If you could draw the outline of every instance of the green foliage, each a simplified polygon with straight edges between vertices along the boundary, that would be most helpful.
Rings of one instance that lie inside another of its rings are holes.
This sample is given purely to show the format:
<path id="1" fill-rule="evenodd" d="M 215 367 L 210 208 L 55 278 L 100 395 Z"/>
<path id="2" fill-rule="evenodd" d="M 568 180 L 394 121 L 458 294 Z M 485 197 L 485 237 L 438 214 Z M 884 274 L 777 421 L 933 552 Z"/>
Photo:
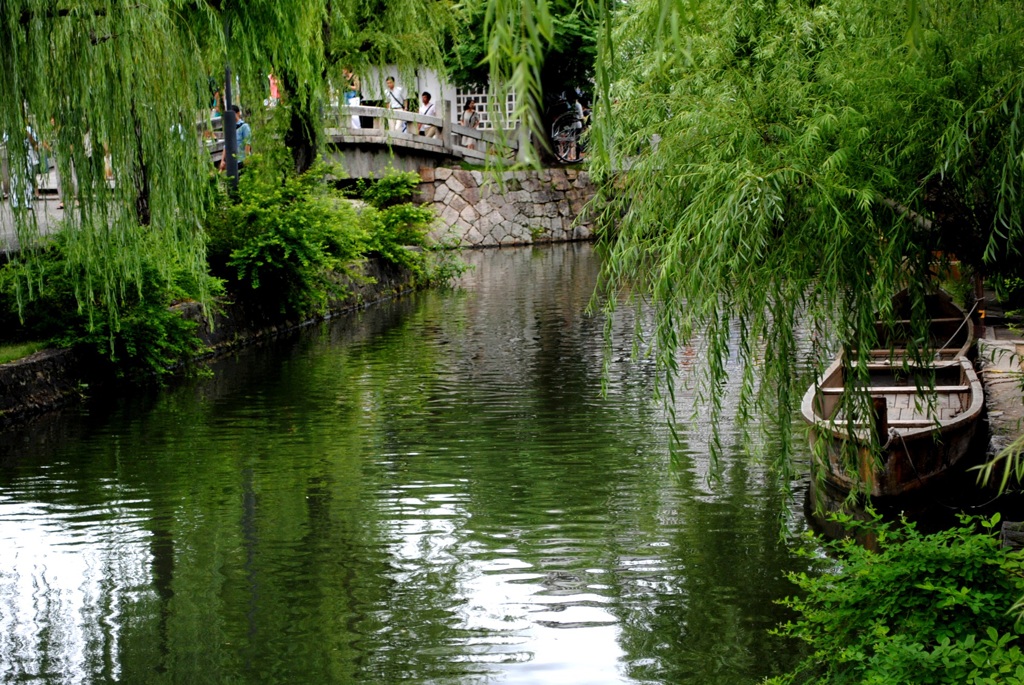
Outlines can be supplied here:
<path id="1" fill-rule="evenodd" d="M 273 0 L 256 3 L 185 3 L 169 0 L 146 2 L 69 0 L 58 5 L 31 0 L 9 0 L 0 5 L 0 132 L 9 136 L 8 150 L 23 150 L 30 124 L 40 139 L 52 147 L 63 186 L 68 226 L 65 255 L 71 265 L 78 305 L 86 308 L 103 299 L 104 316 L 117 316 L 118 293 L 143 284 L 142 254 L 126 254 L 136 246 L 130 235 L 140 223 L 148 226 L 159 248 L 147 258 L 166 281 L 174 270 L 186 269 L 200 283 L 206 268 L 202 221 L 212 199 L 207 191 L 210 157 L 196 141 L 195 124 L 208 116 L 212 86 L 222 83 L 226 64 L 241 81 L 244 110 L 258 109 L 267 87 L 267 73 L 276 73 L 286 92 L 281 108 L 291 115 L 285 142 L 294 148 L 294 163 L 303 167 L 314 158 L 323 124 L 319 114 L 330 93 L 330 80 L 347 62 L 364 74 L 370 65 L 394 64 L 409 75 L 419 66 L 442 68 L 441 48 L 460 11 L 451 0 Z M 38 227 L 31 212 L 15 212 L 14 220 L 20 244 L 31 245 L 38 237 Z M 15 174 L 26 178 L 27 155 L 13 154 L 9 157 Z M 113 179 L 105 174 L 104 153 L 108 152 Z"/>
<path id="2" fill-rule="evenodd" d="M 353 266 L 365 251 L 369 237 L 353 206 L 326 182 L 332 168 L 321 163 L 302 174 L 296 174 L 285 159 L 254 155 L 248 159 L 238 187 L 238 202 L 233 202 L 224 194 L 219 208 L 211 216 L 207 224 L 211 266 L 215 272 L 229 279 L 229 289 L 238 297 L 276 314 L 303 315 L 323 311 L 331 298 L 343 297 L 347 291 L 343 276 L 354 277 Z"/>
<path id="3" fill-rule="evenodd" d="M 425 256 L 424 263 L 424 268 L 421 278 L 422 284 L 442 288 L 451 288 L 459 278 L 471 268 L 460 256 L 460 237 L 452 235 L 438 240 L 431 246 Z"/>
<path id="4" fill-rule="evenodd" d="M 798 573 L 790 577 L 805 592 L 805 598 L 790 598 L 782 602 L 800 615 L 778 632 L 805 641 L 812 651 L 797 670 L 766 682 L 773 684 L 837 685 L 846 683 L 914 685 L 1024 683 L 1024 659 L 1018 615 L 1009 612 L 1024 591 L 1024 566 L 1020 553 L 1002 550 L 993 530 L 999 520 L 998 515 L 989 521 L 963 518 L 961 527 L 929 535 L 921 534 L 911 523 L 883 524 L 877 518 L 865 524 L 843 518 L 844 524 L 873 537 L 879 551 L 871 551 L 851 538 L 830 545 L 839 565 L 818 575 Z"/>
<path id="5" fill-rule="evenodd" d="M 64 252 L 80 307 L 102 306 L 101 317 L 116 318 L 123 291 L 143 286 L 143 255 L 126 253 L 138 248 L 146 251 L 147 268 L 157 268 L 163 281 L 184 268 L 200 280 L 205 268 L 202 234 L 196 228 L 205 205 L 205 179 L 209 162 L 192 133 L 205 82 L 206 68 L 196 47 L 195 32 L 208 27 L 180 25 L 177 20 L 179 3 L 155 2 L 144 5 L 116 0 L 98 4 L 77 1 L 55 5 L 25 0 L 13 0 L 0 6 L 0 64 L 0 130 L 11 136 L 8 150 L 24 150 L 25 126 L 31 124 L 39 141 L 50 147 L 63 183 L 66 229 Z M 31 212 L 14 212 L 14 222 L 21 245 L 32 245 L 37 239 L 37 226 Z M 25 154 L 11 154 L 10 161 L 15 174 L 24 178 Z M 139 224 L 145 224 L 154 241 L 144 246 L 134 238 Z M 109 153 L 113 179 L 105 175 L 105 153 Z"/>
<path id="6" fill-rule="evenodd" d="M 427 226 L 436 218 L 433 210 L 406 203 L 397 205 L 381 210 L 371 207 L 364 207 L 360 214 L 360 221 L 370 237 L 367 247 L 369 253 L 377 255 L 395 265 L 411 270 L 417 274 L 422 274 L 422 250 L 409 248 L 423 248 Z"/>
<path id="7" fill-rule="evenodd" d="M 891 295 L 907 285 L 918 294 L 933 285 L 932 253 L 938 249 L 981 271 L 1008 265 L 985 258 L 1017 250 L 1015 214 L 1007 207 L 1005 231 L 994 217 L 1021 183 L 1008 171 L 1001 192 L 993 192 L 1010 160 L 1007 145 L 1024 58 L 1024 23 L 1017 3 L 1004 0 L 929 2 L 925 13 L 908 15 L 907 6 L 874 0 L 769 3 L 716 1 L 692 3 L 647 0 L 620 5 L 611 32 L 602 34 L 599 79 L 609 90 L 598 106 L 592 141 L 591 170 L 608 181 L 604 234 L 609 256 L 603 268 L 601 296 L 609 314 L 625 299 L 653 301 L 658 320 L 650 342 L 660 366 L 670 378 L 678 371 L 676 351 L 683 345 L 706 345 L 711 361 L 704 370 L 703 394 L 717 412 L 730 358 L 738 355 L 748 370 L 739 415 L 770 417 L 762 426 L 787 438 L 792 432 L 790 417 L 804 388 L 795 384 L 796 330 L 814 330 L 814 348 L 798 351 L 825 361 L 841 347 L 853 358 L 876 346 L 875 312 L 888 313 Z M 1005 91 L 1008 111 L 980 135 L 982 105 Z M 921 39 L 910 45 L 907 36 L 916 25 Z M 782 454 L 779 469 L 791 466 Z"/>
<path id="8" fill-rule="evenodd" d="M 530 48 L 540 55 L 542 65 L 539 72 L 543 93 L 550 95 L 569 88 L 591 89 L 596 57 L 596 37 L 599 26 L 600 12 L 590 4 L 569 0 L 554 0 L 548 4 L 547 11 L 551 17 L 551 41 Z M 445 55 L 449 78 L 459 86 L 488 86 L 489 68 L 487 57 L 488 42 L 493 38 L 486 35 L 483 26 L 490 0 L 474 0 L 464 3 L 463 28 L 456 42 L 449 47 Z"/>
<path id="9" fill-rule="evenodd" d="M 425 206 L 418 207 L 408 201 L 420 182 L 420 177 L 415 172 L 400 172 L 389 168 L 381 178 L 369 181 L 360 179 L 356 187 L 358 195 L 370 205 L 360 210 L 360 220 L 369 237 L 367 247 L 369 253 L 378 255 L 396 266 L 411 270 L 420 280 L 426 277 L 424 255 L 426 233 L 436 217 L 432 209 Z"/>
<path id="10" fill-rule="evenodd" d="M 343 82 L 338 76 L 342 67 L 349 66 L 358 74 L 366 74 L 370 68 L 396 64 L 400 75 L 412 76 L 416 67 L 430 67 L 443 70 L 442 47 L 449 38 L 457 33 L 462 9 L 459 3 L 448 0 L 343 0 L 339 2 L 326 3 L 328 32 L 325 42 L 325 55 L 330 77 L 336 83 Z M 402 79 L 412 83 L 412 78 Z"/>
<path id="11" fill-rule="evenodd" d="M 1016 309 L 1024 309 L 1024 278 L 1011 276 L 996 278 L 993 283 L 998 300 L 1008 307 Z"/>
<path id="12" fill-rule="evenodd" d="M 815 330 L 813 354 L 824 361 L 840 347 L 864 355 L 876 342 L 875 311 L 887 314 L 891 295 L 909 284 L 917 297 L 931 282 L 933 250 L 955 256 L 976 272 L 1020 275 L 1024 170 L 1020 136 L 1024 126 L 1024 16 L 1015 0 L 943 0 L 902 4 L 873 0 L 799 0 L 771 3 L 588 0 L 580 6 L 596 13 L 598 54 L 595 71 L 598 99 L 589 145 L 591 174 L 607 183 L 603 235 L 607 248 L 600 295 L 610 315 L 622 301 L 651 302 L 658 318 L 650 345 L 671 389 L 681 345 L 704 345 L 710 352 L 701 386 L 717 417 L 729 360 L 738 354 L 747 369 L 739 414 L 771 417 L 765 425 L 788 441 L 792 411 L 803 389 L 794 385 L 795 328 Z M 554 1 L 488 0 L 487 58 L 493 82 L 513 85 L 520 96 L 520 115 L 538 106 L 545 45 L 555 37 Z M 525 119 L 533 132 L 543 133 L 536 119 Z M 776 466 L 790 467 L 785 450 Z"/>
<path id="13" fill-rule="evenodd" d="M 117 376 L 134 379 L 162 376 L 203 353 L 204 347 L 197 334 L 197 324 L 170 308 L 173 303 L 195 299 L 201 291 L 216 290 L 218 285 L 205 276 L 201 286 L 188 269 L 178 269 L 169 283 L 155 266 L 157 257 L 148 257 L 144 247 L 152 240 L 141 227 L 135 232 L 142 261 L 138 268 L 143 277 L 139 287 L 123 291 L 114 303 L 98 298 L 88 307 L 78 306 L 81 296 L 77 289 L 84 278 L 81 267 L 67 258 L 67 235 L 61 234 L 29 260 L 12 262 L 0 269 L 0 323 L 8 340 L 16 341 L 45 339 L 52 345 L 75 348 L 96 368 L 111 367 Z M 27 282 L 35 291 L 27 299 L 21 290 Z"/>
<path id="14" fill-rule="evenodd" d="M 110 318 L 98 319 L 93 327 L 76 325 L 57 336 L 54 341 L 58 346 L 79 348 L 100 361 L 112 363 L 117 376 L 134 380 L 167 375 L 181 365 L 189 362 L 202 354 L 205 348 L 197 334 L 198 324 L 170 308 L 171 299 L 159 281 L 157 272 L 154 268 L 144 275 L 142 296 L 124 302 L 116 322 Z"/>
<path id="15" fill-rule="evenodd" d="M 407 202 L 416 190 L 421 179 L 416 172 L 401 172 L 389 167 L 380 179 L 359 179 L 356 187 L 358 196 L 378 209 L 383 209 L 402 202 Z"/>

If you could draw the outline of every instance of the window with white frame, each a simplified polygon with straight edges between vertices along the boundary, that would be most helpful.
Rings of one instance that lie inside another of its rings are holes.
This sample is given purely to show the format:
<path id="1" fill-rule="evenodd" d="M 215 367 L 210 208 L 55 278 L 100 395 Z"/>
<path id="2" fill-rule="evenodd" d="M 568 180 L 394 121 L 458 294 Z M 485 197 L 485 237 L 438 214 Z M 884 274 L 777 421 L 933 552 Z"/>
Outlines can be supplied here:
<path id="1" fill-rule="evenodd" d="M 504 116 L 495 116 L 492 122 L 492 113 L 495 113 L 495 98 L 483 89 L 456 89 L 455 110 L 452 114 L 453 121 L 459 121 L 466 104 L 471 99 L 476 101 L 476 109 L 480 119 L 480 128 L 486 130 L 493 130 L 499 126 L 502 118 L 506 129 L 515 129 L 519 119 L 513 119 L 516 102 L 516 96 L 514 91 L 510 91 L 505 98 L 505 107 Z"/>

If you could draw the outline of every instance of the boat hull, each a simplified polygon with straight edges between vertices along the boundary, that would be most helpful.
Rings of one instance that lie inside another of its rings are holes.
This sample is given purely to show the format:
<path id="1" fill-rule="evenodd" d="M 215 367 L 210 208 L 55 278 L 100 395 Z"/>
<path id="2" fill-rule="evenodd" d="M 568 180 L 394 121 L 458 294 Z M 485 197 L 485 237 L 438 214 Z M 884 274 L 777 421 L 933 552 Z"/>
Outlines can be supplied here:
<path id="1" fill-rule="evenodd" d="M 900 371 L 894 364 L 873 364 L 872 383 L 858 391 L 870 394 L 873 400 L 886 403 L 881 416 L 864 417 L 859 421 L 846 421 L 840 415 L 844 389 L 841 360 L 837 359 L 805 395 L 802 410 L 805 419 L 810 425 L 810 436 L 816 476 L 847 492 L 853 491 L 877 498 L 897 497 L 920 491 L 942 477 L 969 452 L 982 413 L 983 397 L 981 385 L 970 361 L 964 357 L 925 370 L 948 376 L 954 380 L 939 380 L 933 388 L 911 384 L 895 385 L 892 380 Z"/>

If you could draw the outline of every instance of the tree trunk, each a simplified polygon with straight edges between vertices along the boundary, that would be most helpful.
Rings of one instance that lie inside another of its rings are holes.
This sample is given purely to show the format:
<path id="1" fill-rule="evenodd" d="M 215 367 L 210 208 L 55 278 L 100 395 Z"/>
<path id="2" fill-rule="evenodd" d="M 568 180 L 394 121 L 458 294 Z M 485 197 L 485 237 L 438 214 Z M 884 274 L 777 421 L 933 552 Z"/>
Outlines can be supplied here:
<path id="1" fill-rule="evenodd" d="M 134 128 L 136 147 L 135 173 L 133 175 L 133 181 L 136 195 L 135 206 L 138 220 L 140 225 L 147 226 L 151 223 L 150 200 L 150 186 L 148 176 L 148 171 L 142 141 L 142 124 L 137 111 L 134 97 L 131 102 L 131 115 Z"/>
<path id="2" fill-rule="evenodd" d="M 316 161 L 319 125 L 317 113 L 313 111 L 315 106 L 310 98 L 308 89 L 300 88 L 294 76 L 287 72 L 282 75 L 281 81 L 288 94 L 289 126 L 284 138 L 285 145 L 291 150 L 296 172 L 301 174 L 310 168 Z"/>

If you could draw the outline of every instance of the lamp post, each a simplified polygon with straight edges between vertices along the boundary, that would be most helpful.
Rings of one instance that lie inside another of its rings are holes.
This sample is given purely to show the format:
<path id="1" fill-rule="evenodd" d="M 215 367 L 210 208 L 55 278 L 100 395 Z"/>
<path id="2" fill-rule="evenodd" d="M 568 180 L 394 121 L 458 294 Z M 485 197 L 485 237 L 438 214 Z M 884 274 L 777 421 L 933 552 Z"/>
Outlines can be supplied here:
<path id="1" fill-rule="evenodd" d="M 225 168 L 229 178 L 232 191 L 237 190 L 238 179 L 237 144 L 237 135 L 236 131 L 237 123 L 235 113 L 232 108 L 232 91 L 230 66 L 225 67 L 225 110 L 223 117 Z"/>

